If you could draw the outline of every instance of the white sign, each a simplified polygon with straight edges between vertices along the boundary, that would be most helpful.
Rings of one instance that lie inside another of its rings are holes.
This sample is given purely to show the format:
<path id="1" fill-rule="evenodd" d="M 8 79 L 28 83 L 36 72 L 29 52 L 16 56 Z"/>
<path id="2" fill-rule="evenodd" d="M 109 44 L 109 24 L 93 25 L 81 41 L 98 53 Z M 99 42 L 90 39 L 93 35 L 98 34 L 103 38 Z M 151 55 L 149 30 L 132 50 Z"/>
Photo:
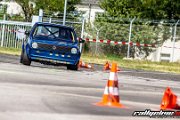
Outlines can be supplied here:
<path id="1" fill-rule="evenodd" d="M 32 27 L 36 22 L 40 22 L 40 17 L 38 16 L 33 16 L 32 19 Z"/>
<path id="2" fill-rule="evenodd" d="M 26 38 L 25 31 L 25 30 L 21 28 L 17 30 L 16 33 L 16 37 L 18 40 L 22 40 Z"/>

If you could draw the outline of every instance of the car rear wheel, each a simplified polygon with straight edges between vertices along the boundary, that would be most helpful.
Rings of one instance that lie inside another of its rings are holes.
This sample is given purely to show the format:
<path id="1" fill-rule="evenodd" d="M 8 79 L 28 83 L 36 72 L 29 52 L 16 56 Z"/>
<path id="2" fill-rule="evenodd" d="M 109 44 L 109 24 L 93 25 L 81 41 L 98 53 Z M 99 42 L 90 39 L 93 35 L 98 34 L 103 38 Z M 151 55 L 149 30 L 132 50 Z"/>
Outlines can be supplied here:
<path id="1" fill-rule="evenodd" d="M 30 66 L 31 62 L 31 61 L 28 57 L 25 50 L 23 53 L 23 51 L 21 52 L 20 63 L 21 63 L 25 65 Z"/>

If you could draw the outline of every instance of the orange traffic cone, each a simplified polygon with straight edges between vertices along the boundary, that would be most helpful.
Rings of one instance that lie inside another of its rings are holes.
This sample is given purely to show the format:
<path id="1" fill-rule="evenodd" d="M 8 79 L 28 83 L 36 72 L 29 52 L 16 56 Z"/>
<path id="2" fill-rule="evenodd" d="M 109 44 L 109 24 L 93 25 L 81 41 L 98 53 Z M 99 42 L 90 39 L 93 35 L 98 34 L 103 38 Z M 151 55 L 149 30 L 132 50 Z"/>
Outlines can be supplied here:
<path id="1" fill-rule="evenodd" d="M 164 93 L 164 96 L 163 96 L 160 108 L 163 110 L 168 109 L 180 109 L 180 98 L 179 98 L 173 93 L 169 87 L 167 87 Z"/>
<path id="2" fill-rule="evenodd" d="M 104 72 L 106 70 L 110 70 L 111 69 L 110 66 L 109 62 L 107 61 L 104 66 Z"/>
<path id="3" fill-rule="evenodd" d="M 123 106 L 123 105 L 119 103 L 120 98 L 119 97 L 118 81 L 117 70 L 117 65 L 118 64 L 114 63 L 113 62 L 110 74 L 109 79 L 105 88 L 103 97 L 101 102 L 95 103 L 95 105 L 100 106 L 104 106 L 115 107 L 122 108 Z"/>
<path id="4" fill-rule="evenodd" d="M 104 66 L 104 70 L 103 68 L 104 71 L 112 69 L 111 68 L 111 66 L 109 62 L 107 60 Z M 121 71 L 120 70 L 117 66 L 117 71 Z"/>
<path id="5" fill-rule="evenodd" d="M 79 67 L 92 69 L 93 67 L 90 65 L 80 60 L 79 63 Z"/>
<path id="6" fill-rule="evenodd" d="M 117 71 L 121 71 L 120 68 L 117 68 Z"/>

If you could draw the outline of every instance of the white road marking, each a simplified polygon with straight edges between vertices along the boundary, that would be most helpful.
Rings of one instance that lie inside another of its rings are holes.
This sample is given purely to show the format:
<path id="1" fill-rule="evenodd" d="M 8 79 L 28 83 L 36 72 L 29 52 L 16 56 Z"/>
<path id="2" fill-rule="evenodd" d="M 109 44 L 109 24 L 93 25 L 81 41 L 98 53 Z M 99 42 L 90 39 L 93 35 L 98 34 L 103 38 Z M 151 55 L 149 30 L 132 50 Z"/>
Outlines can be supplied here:
<path id="1" fill-rule="evenodd" d="M 19 72 L 10 71 L 4 70 L 0 70 L 0 73 L 10 73 L 15 74 Z"/>
<path id="2" fill-rule="evenodd" d="M 146 74 L 150 74 L 148 73 L 152 74 L 163 75 L 171 74 L 169 73 L 168 73 L 163 72 L 165 73 L 161 72 L 163 73 L 159 72 L 154 71 L 156 72 L 152 72 L 148 71 L 150 72 L 142 71 L 118 71 L 118 73 L 140 73 L 144 74 L 142 73 Z M 172 73 L 171 73 L 173 75 L 177 75 Z"/>

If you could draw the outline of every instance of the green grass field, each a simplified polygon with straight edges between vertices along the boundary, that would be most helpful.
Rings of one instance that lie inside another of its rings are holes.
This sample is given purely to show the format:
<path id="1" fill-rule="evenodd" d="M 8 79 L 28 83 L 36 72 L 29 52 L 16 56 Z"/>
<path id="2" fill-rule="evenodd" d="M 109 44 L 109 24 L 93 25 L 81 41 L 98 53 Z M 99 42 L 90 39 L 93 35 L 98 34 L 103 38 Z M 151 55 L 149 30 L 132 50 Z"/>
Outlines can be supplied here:
<path id="1" fill-rule="evenodd" d="M 105 56 L 93 56 L 86 54 L 82 56 L 82 60 L 86 61 L 84 62 L 92 63 L 105 64 L 106 61 L 113 62 L 113 61 L 118 63 L 118 66 L 121 67 L 133 69 L 143 70 L 156 71 L 165 72 L 176 73 L 180 73 L 180 63 L 176 63 L 160 62 L 155 62 L 139 60 L 125 60 L 119 57 L 115 56 L 109 56 L 111 55 Z"/>
<path id="2" fill-rule="evenodd" d="M 106 56 L 96 56 L 88 54 L 82 54 L 82 58 L 81 59 L 85 62 L 87 62 L 93 64 L 93 63 L 98 64 L 105 64 L 106 61 L 113 62 L 113 61 L 118 63 L 118 65 L 121 69 L 121 67 L 133 69 L 145 70 L 156 71 L 166 72 L 175 73 L 180 73 L 180 63 L 176 63 L 160 62 L 141 61 L 139 60 L 124 60 L 121 58 L 117 56 L 108 55 Z M 16 55 L 20 55 L 21 49 L 8 48 L 4 48 L 0 47 L 0 53 L 7 54 Z"/>
<path id="3" fill-rule="evenodd" d="M 0 47 L 0 53 L 7 54 L 16 55 L 20 55 L 21 51 L 21 49 L 10 48 Z"/>

